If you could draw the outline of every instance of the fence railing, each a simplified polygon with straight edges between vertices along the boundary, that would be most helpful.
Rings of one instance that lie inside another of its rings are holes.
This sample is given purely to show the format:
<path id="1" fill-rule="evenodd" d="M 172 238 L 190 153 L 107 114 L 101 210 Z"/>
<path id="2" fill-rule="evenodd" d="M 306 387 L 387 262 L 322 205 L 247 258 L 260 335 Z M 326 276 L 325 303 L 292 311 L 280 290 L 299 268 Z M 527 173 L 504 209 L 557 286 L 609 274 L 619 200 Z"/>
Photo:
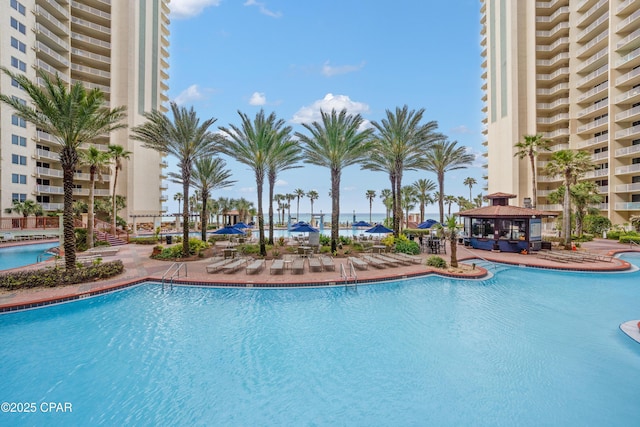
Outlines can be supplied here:
<path id="1" fill-rule="evenodd" d="M 5 230 L 21 230 L 44 229 L 58 229 L 60 217 L 57 216 L 53 217 L 39 217 L 32 216 L 28 217 L 22 217 L 0 218 L 0 229 Z"/>

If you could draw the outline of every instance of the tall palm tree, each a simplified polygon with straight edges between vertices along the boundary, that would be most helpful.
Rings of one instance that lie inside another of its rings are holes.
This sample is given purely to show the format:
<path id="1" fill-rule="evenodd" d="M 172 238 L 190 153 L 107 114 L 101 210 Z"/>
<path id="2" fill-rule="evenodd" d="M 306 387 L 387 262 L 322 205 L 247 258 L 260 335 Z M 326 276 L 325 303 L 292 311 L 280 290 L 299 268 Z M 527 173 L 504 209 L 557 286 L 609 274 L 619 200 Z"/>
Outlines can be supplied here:
<path id="1" fill-rule="evenodd" d="M 455 203 L 457 202 L 457 198 L 455 196 L 449 195 L 445 195 L 444 199 L 444 203 L 446 203 L 448 208 L 447 213 L 448 216 L 451 216 L 451 206 Z"/>
<path id="2" fill-rule="evenodd" d="M 132 152 L 125 150 L 123 146 L 109 144 L 108 147 L 110 157 L 114 163 L 114 177 L 113 184 L 112 207 L 112 215 L 111 234 L 115 234 L 116 230 L 117 217 L 116 192 L 117 181 L 119 172 L 123 167 L 123 160 L 128 160 Z"/>
<path id="3" fill-rule="evenodd" d="M 310 190 L 306 195 L 309 199 L 310 201 L 311 217 L 311 221 L 309 222 L 312 222 L 313 218 L 313 212 L 314 201 L 318 199 L 320 197 L 319 196 L 318 192 L 314 190 Z"/>
<path id="4" fill-rule="evenodd" d="M 90 145 L 87 151 L 80 152 L 80 162 L 88 166 L 89 166 L 89 191 L 88 214 L 88 222 L 86 242 L 88 248 L 94 248 L 94 203 L 95 183 L 96 179 L 102 181 L 102 170 L 107 166 L 111 159 L 111 158 L 108 152 L 103 152 L 93 145 Z"/>
<path id="5" fill-rule="evenodd" d="M 564 241 L 565 249 L 571 249 L 571 224 L 570 220 L 571 210 L 571 188 L 584 173 L 594 168 L 591 156 L 588 152 L 580 150 L 576 151 L 570 150 L 561 150 L 553 153 L 550 160 L 545 169 L 548 175 L 558 176 L 559 175 L 563 177 L 565 190 L 563 205 L 563 223 L 562 230 Z"/>
<path id="6" fill-rule="evenodd" d="M 331 251 L 336 252 L 339 237 L 340 189 L 341 171 L 348 166 L 360 163 L 366 158 L 371 149 L 371 141 L 372 129 L 359 130 L 364 120 L 359 114 L 351 115 L 344 108 L 339 114 L 335 109 L 328 113 L 321 111 L 321 122 L 315 121 L 311 124 L 304 123 L 303 125 L 310 135 L 296 132 L 296 135 L 304 146 L 305 162 L 315 165 L 329 168 L 331 179 L 332 205 L 331 238 Z"/>
<path id="7" fill-rule="evenodd" d="M 274 112 L 267 117 L 261 109 L 256 115 L 253 123 L 247 115 L 239 111 L 241 126 L 230 125 L 229 128 L 221 127 L 224 136 L 223 152 L 241 163 L 246 165 L 252 169 L 256 178 L 259 237 L 260 254 L 266 257 L 266 248 L 264 228 L 263 190 L 265 175 L 269 166 L 269 156 L 275 135 L 276 117 Z"/>
<path id="8" fill-rule="evenodd" d="M 469 202 L 472 202 L 472 189 L 473 185 L 476 185 L 477 183 L 476 179 L 472 177 L 467 177 L 463 182 L 464 185 L 469 187 Z"/>
<path id="9" fill-rule="evenodd" d="M 410 110 L 406 105 L 401 108 L 396 106 L 395 112 L 386 109 L 386 118 L 379 122 L 371 122 L 378 133 L 374 149 L 363 168 L 368 169 L 388 172 L 392 187 L 394 224 L 393 228 L 395 237 L 399 235 L 402 210 L 400 201 L 401 195 L 403 172 L 410 170 L 415 170 L 419 168 L 423 157 L 433 143 L 444 137 L 436 131 L 438 122 L 432 121 L 421 125 L 425 109 L 416 110 Z"/>
<path id="10" fill-rule="evenodd" d="M 419 179 L 411 185 L 417 190 L 417 198 L 420 205 L 420 223 L 424 222 L 425 218 L 425 209 L 426 205 L 433 203 L 433 199 L 431 197 L 429 193 L 434 190 L 435 190 L 436 186 L 432 180 L 428 179 Z"/>
<path id="11" fill-rule="evenodd" d="M 178 202 L 178 212 L 182 211 L 181 210 L 181 202 L 184 198 L 183 194 L 180 192 L 178 192 L 174 194 L 173 200 Z"/>
<path id="12" fill-rule="evenodd" d="M 373 201 L 376 196 L 376 194 L 375 190 L 367 190 L 365 195 L 368 201 L 369 201 L 370 211 L 370 216 L 369 221 L 371 224 L 372 220 L 372 205 Z"/>
<path id="13" fill-rule="evenodd" d="M 18 200 L 13 200 L 11 208 L 6 208 L 5 211 L 7 213 L 12 213 L 14 212 L 21 215 L 25 218 L 31 215 L 35 215 L 38 210 L 39 210 L 38 206 L 42 207 L 36 202 L 28 199 L 22 202 Z"/>
<path id="14" fill-rule="evenodd" d="M 216 118 L 209 118 L 201 123 L 193 107 L 189 108 L 179 106 L 171 101 L 170 108 L 173 116 L 173 120 L 160 111 L 145 112 L 143 115 L 147 121 L 143 124 L 133 128 L 133 138 L 142 142 L 144 147 L 150 148 L 164 154 L 171 155 L 177 158 L 183 187 L 182 191 L 185 202 L 183 208 L 183 240 L 182 252 L 185 257 L 189 255 L 189 207 L 187 202 L 189 198 L 189 188 L 194 161 L 199 158 L 216 154 L 219 138 L 208 129 L 216 122 Z"/>
<path id="15" fill-rule="evenodd" d="M 417 194 L 417 190 L 412 186 L 403 186 L 401 194 L 401 205 L 405 213 L 404 222 L 405 222 L 404 226 L 407 227 L 409 222 L 409 214 L 411 210 L 415 207 L 414 203 L 418 202 Z"/>
<path id="16" fill-rule="evenodd" d="M 237 181 L 230 179 L 232 175 L 230 169 L 225 169 L 226 163 L 223 159 L 216 157 L 208 157 L 199 158 L 194 161 L 190 185 L 196 190 L 195 192 L 199 195 L 201 212 L 200 216 L 201 222 L 201 240 L 206 241 L 207 224 L 209 201 L 212 191 L 219 189 L 228 187 Z M 181 176 L 170 172 L 169 176 L 173 178 L 175 183 L 181 183 Z"/>
<path id="17" fill-rule="evenodd" d="M 523 135 L 524 141 L 516 143 L 515 146 L 518 149 L 514 155 L 520 159 L 529 158 L 530 162 L 532 177 L 532 208 L 536 209 L 537 201 L 537 180 L 536 161 L 540 150 L 549 150 L 550 141 L 544 140 L 542 135 L 538 134 L 539 135 Z"/>
<path id="18" fill-rule="evenodd" d="M 450 242 L 450 263 L 451 267 L 456 268 L 458 267 L 457 252 L 457 233 L 458 235 L 457 221 L 455 216 L 448 215 L 446 219 L 447 232 L 447 236 Z"/>
<path id="19" fill-rule="evenodd" d="M 386 209 L 385 224 L 389 218 L 390 212 L 392 208 L 392 190 L 386 188 L 380 191 L 380 198 L 382 201 Z"/>
<path id="20" fill-rule="evenodd" d="M 272 200 L 277 204 L 278 218 L 278 223 L 281 223 L 280 214 L 280 212 L 282 208 L 282 204 L 286 197 L 282 194 L 274 194 Z M 270 225 L 269 229 L 270 235 L 269 240 L 269 244 L 273 244 L 272 242 L 273 226 L 273 206 L 271 206 L 270 209 Z"/>
<path id="21" fill-rule="evenodd" d="M 299 188 L 294 190 L 294 195 L 295 195 L 297 199 L 297 203 L 296 220 L 299 221 L 300 221 L 299 214 L 299 207 L 300 199 L 306 195 L 305 191 Z"/>
<path id="22" fill-rule="evenodd" d="M 284 195 L 287 201 L 287 210 L 288 214 L 287 223 L 291 217 L 291 201 L 295 199 L 296 197 L 296 195 L 294 194 L 288 193 Z"/>
<path id="23" fill-rule="evenodd" d="M 234 200 L 234 206 L 238 213 L 240 220 L 244 222 L 250 222 L 246 220 L 250 214 L 249 212 L 253 205 L 252 203 L 244 198 L 239 198 L 241 199 Z"/>
<path id="24" fill-rule="evenodd" d="M 58 76 L 52 78 L 43 69 L 37 72 L 40 81 L 36 83 L 30 81 L 25 75 L 18 73 L 14 74 L 5 68 L 1 68 L 3 72 L 18 83 L 33 103 L 32 107 L 9 95 L 0 94 L 0 100 L 13 108 L 19 117 L 33 124 L 39 129 L 50 134 L 59 146 L 60 150 L 59 154 L 63 177 L 64 200 L 63 215 L 63 247 L 65 254 L 65 269 L 72 271 L 76 269 L 76 242 L 74 229 L 73 202 L 74 175 L 78 164 L 78 150 L 83 143 L 87 143 L 99 136 L 127 126 L 122 122 L 126 115 L 126 107 L 122 106 L 110 109 L 103 92 L 98 89 L 88 90 L 79 82 L 70 86 Z"/>
<path id="25" fill-rule="evenodd" d="M 465 146 L 458 146 L 456 141 L 451 142 L 446 140 L 435 143 L 430 150 L 425 153 L 423 168 L 436 174 L 439 188 L 438 194 L 439 214 L 439 222 L 444 223 L 444 180 L 446 172 L 465 168 L 472 163 L 474 156 L 467 153 Z"/>

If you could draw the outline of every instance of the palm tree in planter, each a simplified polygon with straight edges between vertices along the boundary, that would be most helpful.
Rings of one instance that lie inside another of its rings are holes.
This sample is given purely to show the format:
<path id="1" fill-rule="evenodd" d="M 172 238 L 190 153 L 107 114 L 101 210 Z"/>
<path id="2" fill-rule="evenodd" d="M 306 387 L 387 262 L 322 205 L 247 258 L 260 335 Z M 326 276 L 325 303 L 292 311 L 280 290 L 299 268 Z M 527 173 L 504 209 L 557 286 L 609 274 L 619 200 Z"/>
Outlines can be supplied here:
<path id="1" fill-rule="evenodd" d="M 102 170 L 109 164 L 111 157 L 109 153 L 100 150 L 92 144 L 85 153 L 85 151 L 80 152 L 80 160 L 82 164 L 89 166 L 89 191 L 88 214 L 88 219 L 86 243 L 88 248 L 94 248 L 94 230 L 95 214 L 94 212 L 95 206 L 94 202 L 95 184 L 96 179 L 102 182 Z"/>
<path id="2" fill-rule="evenodd" d="M 110 157 L 113 161 L 114 169 L 113 191 L 112 198 L 112 215 L 111 234 L 115 235 L 117 218 L 116 189 L 119 171 L 123 170 L 123 160 L 129 160 L 132 152 L 125 150 L 123 146 L 119 145 L 109 145 L 108 147 Z"/>
<path id="3" fill-rule="evenodd" d="M 532 208 L 535 209 L 537 202 L 537 174 L 536 163 L 539 152 L 541 150 L 549 151 L 549 147 L 550 141 L 543 139 L 542 135 L 538 134 L 539 135 L 523 135 L 524 141 L 515 144 L 516 152 L 514 155 L 521 159 L 528 157 L 530 162 L 532 177 Z"/>
<path id="4" fill-rule="evenodd" d="M 10 95 L 0 94 L 0 100 L 13 108 L 17 116 L 33 124 L 39 129 L 50 134 L 59 148 L 59 157 L 63 174 L 64 203 L 63 210 L 63 247 L 65 254 L 65 269 L 73 272 L 76 268 L 76 240 L 74 227 L 73 204 L 74 175 L 79 161 L 79 150 L 82 144 L 88 143 L 99 136 L 125 127 L 126 107 L 109 108 L 109 103 L 100 89 L 86 89 L 80 81 L 70 85 L 57 76 L 53 77 L 43 70 L 37 71 L 38 81 L 34 83 L 21 73 L 13 73 L 5 68 L 0 68 L 5 74 L 18 83 L 30 99 L 33 107 Z"/>
<path id="5" fill-rule="evenodd" d="M 133 138 L 143 143 L 144 147 L 153 149 L 163 154 L 176 157 L 180 171 L 180 175 L 183 188 L 184 205 L 182 214 L 183 218 L 183 231 L 182 252 L 185 257 L 189 255 L 189 206 L 187 202 L 189 198 L 189 189 L 194 162 L 198 159 L 213 155 L 218 151 L 218 145 L 219 137 L 208 129 L 216 122 L 216 118 L 209 118 L 201 123 L 194 109 L 179 106 L 172 101 L 170 108 L 173 117 L 171 118 L 159 110 L 142 113 L 147 121 L 143 124 L 133 128 Z"/>
<path id="6" fill-rule="evenodd" d="M 385 219 L 385 223 L 387 223 L 389 219 L 393 204 L 392 203 L 392 192 L 390 189 L 386 188 L 380 191 L 380 198 L 382 201 L 385 207 L 386 211 Z"/>
<path id="7" fill-rule="evenodd" d="M 450 242 L 450 252 L 451 254 L 450 259 L 450 263 L 451 267 L 456 268 L 458 267 L 457 254 L 457 244 L 458 226 L 456 216 L 446 216 L 447 236 Z"/>

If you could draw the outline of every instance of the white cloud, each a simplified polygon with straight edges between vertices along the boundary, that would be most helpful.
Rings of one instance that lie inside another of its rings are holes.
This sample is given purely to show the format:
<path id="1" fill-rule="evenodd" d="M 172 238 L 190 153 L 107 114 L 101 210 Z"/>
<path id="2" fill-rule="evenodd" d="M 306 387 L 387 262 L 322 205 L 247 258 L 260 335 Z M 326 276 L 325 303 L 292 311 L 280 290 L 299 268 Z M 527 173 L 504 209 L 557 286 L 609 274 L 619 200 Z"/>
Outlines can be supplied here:
<path id="1" fill-rule="evenodd" d="M 347 95 L 335 95 L 328 93 L 323 99 L 315 101 L 312 105 L 303 107 L 294 114 L 291 121 L 295 123 L 310 123 L 321 120 L 321 116 L 320 111 L 329 112 L 334 109 L 338 112 L 345 109 L 351 114 L 363 114 L 369 112 L 369 106 L 364 103 L 352 101 Z"/>
<path id="2" fill-rule="evenodd" d="M 467 126 L 465 125 L 461 125 L 456 127 L 455 127 L 450 130 L 450 133 L 459 134 L 470 134 L 474 132 Z"/>
<path id="3" fill-rule="evenodd" d="M 342 188 L 343 191 L 348 192 L 357 190 L 357 187 L 355 186 L 346 186 Z"/>
<path id="4" fill-rule="evenodd" d="M 238 190 L 238 191 L 242 193 L 254 193 L 256 192 L 256 188 L 254 187 L 243 187 Z"/>
<path id="5" fill-rule="evenodd" d="M 275 186 L 278 187 L 283 187 L 288 185 L 288 182 L 284 180 L 280 179 L 278 179 L 277 181 L 276 179 Z"/>
<path id="6" fill-rule="evenodd" d="M 244 4 L 244 6 L 257 6 L 262 14 L 275 18 L 279 18 L 283 15 L 282 14 L 281 12 L 274 12 L 266 8 L 266 7 L 265 3 L 254 1 L 256 0 L 247 0 Z"/>
<path id="7" fill-rule="evenodd" d="M 471 164 L 471 167 L 475 167 L 482 168 L 482 167 L 487 161 L 488 160 L 484 157 L 482 152 L 478 151 L 475 150 L 468 146 L 465 146 L 466 152 L 468 154 L 474 155 L 474 159 Z"/>
<path id="8" fill-rule="evenodd" d="M 222 0 L 172 0 L 169 4 L 172 18 L 181 19 L 186 19 L 194 17 L 198 15 L 206 8 L 212 6 L 219 6 Z"/>
<path id="9" fill-rule="evenodd" d="M 249 104 L 253 106 L 261 106 L 266 104 L 266 97 L 264 93 L 260 92 L 254 92 L 251 97 L 249 101 Z"/>
<path id="10" fill-rule="evenodd" d="M 353 65 L 331 66 L 328 60 L 323 65 L 322 70 L 322 74 L 327 77 L 331 77 L 337 75 L 344 74 L 357 71 L 363 68 L 365 64 L 364 62 L 358 65 Z"/>
<path id="11" fill-rule="evenodd" d="M 196 84 L 193 84 L 186 89 L 182 91 L 179 95 L 175 97 L 174 102 L 179 105 L 182 105 L 187 103 L 191 103 L 205 98 L 204 94 Z"/>

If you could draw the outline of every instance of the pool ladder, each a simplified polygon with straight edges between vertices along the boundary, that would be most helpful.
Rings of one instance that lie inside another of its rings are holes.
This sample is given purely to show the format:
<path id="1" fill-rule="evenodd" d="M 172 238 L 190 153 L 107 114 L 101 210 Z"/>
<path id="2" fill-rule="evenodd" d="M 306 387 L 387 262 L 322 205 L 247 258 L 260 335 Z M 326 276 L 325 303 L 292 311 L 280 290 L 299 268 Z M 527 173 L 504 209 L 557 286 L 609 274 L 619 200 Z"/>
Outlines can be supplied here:
<path id="1" fill-rule="evenodd" d="M 344 264 L 340 264 L 340 272 L 341 278 L 344 278 L 345 282 L 345 286 L 346 290 L 350 286 L 357 288 L 357 276 L 353 263 L 350 261 L 348 261 L 349 270 L 349 274 L 348 275 L 345 269 Z M 353 278 L 353 283 L 349 283 L 349 278 Z"/>
<path id="2" fill-rule="evenodd" d="M 167 284 L 172 290 L 173 286 L 173 282 L 176 277 L 180 278 L 180 273 L 184 268 L 184 277 L 188 276 L 187 265 L 183 262 L 177 263 L 179 262 L 174 262 L 167 270 L 163 275 L 161 282 L 162 288 L 164 291 L 165 283 L 168 280 Z"/>

